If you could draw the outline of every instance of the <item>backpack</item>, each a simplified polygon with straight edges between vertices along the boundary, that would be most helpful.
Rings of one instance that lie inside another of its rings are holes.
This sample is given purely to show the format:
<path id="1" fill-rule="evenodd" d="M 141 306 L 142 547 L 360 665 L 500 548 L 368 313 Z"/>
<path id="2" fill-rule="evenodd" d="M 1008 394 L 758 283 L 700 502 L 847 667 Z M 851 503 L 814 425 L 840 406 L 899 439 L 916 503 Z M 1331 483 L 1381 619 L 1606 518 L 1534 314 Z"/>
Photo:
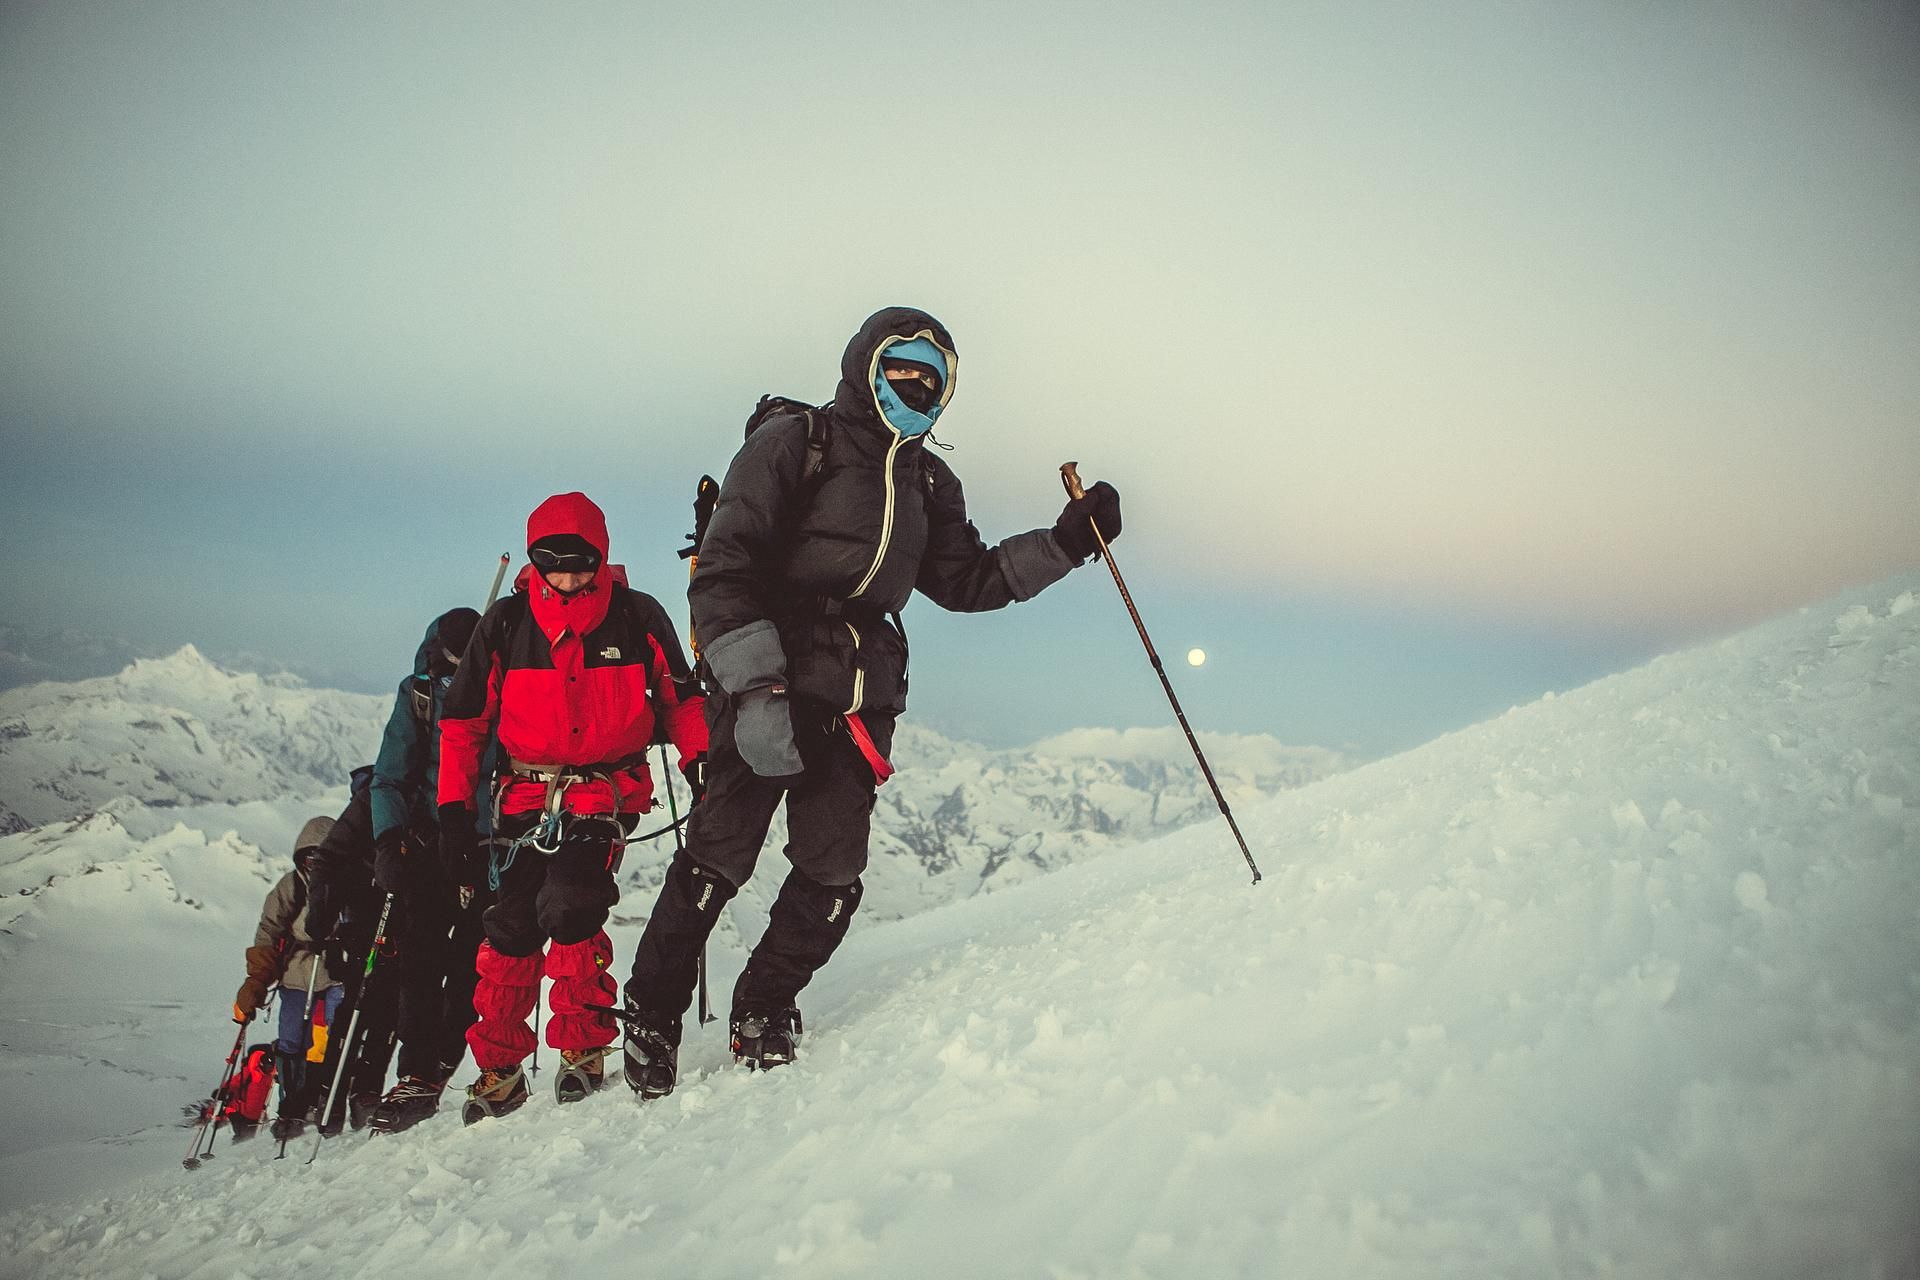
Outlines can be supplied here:
<path id="1" fill-rule="evenodd" d="M 222 1089 L 219 1116 L 231 1122 L 236 1115 L 243 1121 L 257 1124 L 263 1117 L 276 1070 L 272 1044 L 259 1044 L 250 1048 L 239 1068 Z"/>
<path id="2" fill-rule="evenodd" d="M 831 435 L 830 415 L 831 403 L 815 406 L 785 397 L 764 393 L 748 418 L 742 438 L 750 437 L 759 426 L 776 417 L 798 415 L 805 419 L 807 426 L 806 458 L 802 474 L 802 490 L 808 490 L 813 485 L 824 465 L 826 452 Z"/>

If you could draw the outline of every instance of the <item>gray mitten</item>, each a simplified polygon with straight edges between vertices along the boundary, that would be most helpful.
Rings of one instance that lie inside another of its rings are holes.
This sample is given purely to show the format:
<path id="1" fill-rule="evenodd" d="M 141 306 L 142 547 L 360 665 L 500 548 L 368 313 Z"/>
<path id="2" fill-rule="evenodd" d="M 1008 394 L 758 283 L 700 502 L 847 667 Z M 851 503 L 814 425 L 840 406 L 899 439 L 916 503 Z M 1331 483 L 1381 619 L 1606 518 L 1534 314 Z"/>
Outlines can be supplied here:
<path id="1" fill-rule="evenodd" d="M 734 737 L 738 752 L 757 775 L 769 778 L 794 777 L 805 771 L 795 743 L 785 686 L 773 686 L 750 691 L 738 697 Z"/>

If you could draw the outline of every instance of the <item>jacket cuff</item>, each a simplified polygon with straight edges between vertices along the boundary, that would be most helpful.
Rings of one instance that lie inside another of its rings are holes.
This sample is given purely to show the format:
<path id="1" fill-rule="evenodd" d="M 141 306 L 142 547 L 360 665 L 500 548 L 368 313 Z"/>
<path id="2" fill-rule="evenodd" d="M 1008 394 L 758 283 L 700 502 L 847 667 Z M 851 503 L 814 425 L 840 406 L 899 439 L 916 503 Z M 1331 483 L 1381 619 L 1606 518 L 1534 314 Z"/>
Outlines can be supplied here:
<path id="1" fill-rule="evenodd" d="M 1075 566 L 1075 562 L 1054 538 L 1050 527 L 1011 536 L 1000 544 L 1004 576 L 1015 601 L 1026 601 L 1066 576 Z"/>
<path id="2" fill-rule="evenodd" d="M 716 680 L 727 694 L 736 696 L 752 690 L 784 682 L 786 671 L 785 655 L 775 626 L 771 621 L 762 619 L 737 628 L 706 644 L 703 655 Z"/>

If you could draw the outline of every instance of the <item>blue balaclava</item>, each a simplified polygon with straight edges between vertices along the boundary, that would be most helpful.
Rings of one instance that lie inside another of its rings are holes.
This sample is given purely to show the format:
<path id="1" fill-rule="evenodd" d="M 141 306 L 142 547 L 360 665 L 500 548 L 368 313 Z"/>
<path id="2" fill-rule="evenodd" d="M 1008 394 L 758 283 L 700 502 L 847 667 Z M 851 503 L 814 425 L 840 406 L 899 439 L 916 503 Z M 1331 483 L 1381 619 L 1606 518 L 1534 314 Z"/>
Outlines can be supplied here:
<path id="1" fill-rule="evenodd" d="M 944 351 L 929 338 L 919 337 L 911 340 L 895 341 L 883 346 L 873 369 L 873 388 L 877 404 L 885 421 L 904 437 L 922 435 L 932 428 L 950 396 L 950 363 Z M 926 365 L 935 372 L 939 385 L 936 400 L 923 412 L 913 409 L 903 401 L 885 377 L 880 365 L 889 360 L 904 360 Z"/>

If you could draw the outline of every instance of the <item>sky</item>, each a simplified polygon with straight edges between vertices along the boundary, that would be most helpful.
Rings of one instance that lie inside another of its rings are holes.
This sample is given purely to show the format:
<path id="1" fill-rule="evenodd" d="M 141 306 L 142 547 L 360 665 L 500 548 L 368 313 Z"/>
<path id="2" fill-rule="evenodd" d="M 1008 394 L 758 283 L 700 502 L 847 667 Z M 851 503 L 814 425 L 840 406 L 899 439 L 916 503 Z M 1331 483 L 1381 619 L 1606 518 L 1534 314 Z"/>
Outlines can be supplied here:
<path id="1" fill-rule="evenodd" d="M 1196 726 L 1381 753 L 1920 563 L 1920 11 L 1901 4 L 1019 5 L 445 6 L 441 5 L 0 5 L 0 490 L 10 554 L 0 560 L 0 622 L 253 654 L 352 688 L 391 688 L 431 615 L 478 598 L 540 498 L 577 487 L 599 500 L 633 581 L 678 609 L 694 480 L 722 470 L 760 393 L 826 399 L 847 337 L 878 306 L 919 305 L 949 325 L 962 361 L 941 434 L 988 540 L 1054 520 L 1062 460 L 1122 492 L 1121 568 Z M 1165 724 L 1171 715 L 1109 578 L 1093 565 L 1028 605 L 981 619 L 910 607 L 916 720 L 1000 746 L 1083 725 Z"/>

